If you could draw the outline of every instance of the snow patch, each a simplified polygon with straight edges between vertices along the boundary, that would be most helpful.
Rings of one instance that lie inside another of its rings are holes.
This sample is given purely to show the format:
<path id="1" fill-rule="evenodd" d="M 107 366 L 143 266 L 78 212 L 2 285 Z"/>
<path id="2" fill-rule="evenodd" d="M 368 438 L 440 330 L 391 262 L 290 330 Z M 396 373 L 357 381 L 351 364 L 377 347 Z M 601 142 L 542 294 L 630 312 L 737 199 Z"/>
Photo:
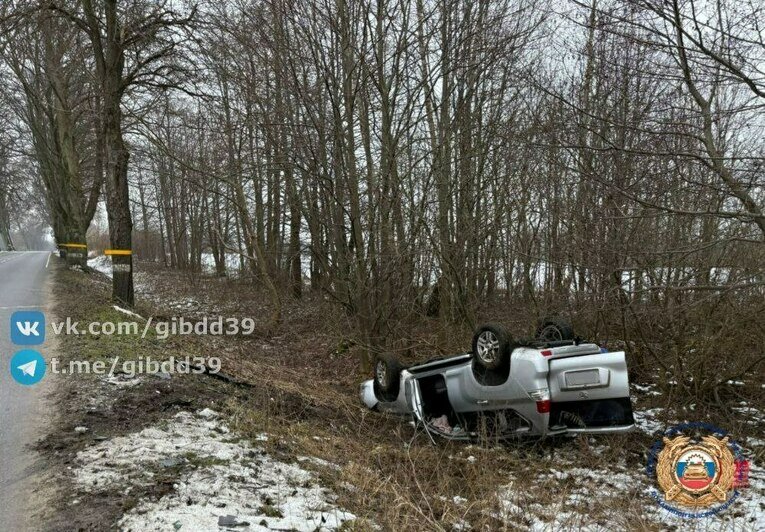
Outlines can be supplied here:
<path id="1" fill-rule="evenodd" d="M 106 255 L 102 255 L 97 257 L 86 260 L 89 267 L 100 272 L 110 278 L 114 277 L 113 276 L 112 271 L 112 262 L 110 258 Z"/>
<path id="2" fill-rule="evenodd" d="M 652 496 L 653 484 L 642 468 L 627 467 L 623 462 L 606 469 L 569 467 L 565 461 L 557 460 L 554 467 L 532 479 L 514 480 L 496 490 L 500 509 L 494 517 L 531 531 L 569 530 L 573 529 L 588 532 L 600 532 L 636 528 L 686 529 L 690 525 L 696 530 L 712 531 L 765 530 L 765 470 L 756 466 L 750 468 L 750 486 L 741 490 L 739 497 L 730 508 L 716 515 L 693 521 L 673 514 L 659 506 Z M 544 504 L 540 504 L 528 486 L 536 486 L 544 492 Z M 646 522 L 626 521 L 630 515 L 642 517 Z"/>
<path id="3" fill-rule="evenodd" d="M 660 391 L 657 390 L 655 385 L 651 384 L 652 385 L 641 385 L 633 383 L 630 385 L 637 391 L 645 395 L 658 396 L 662 395 Z"/>
<path id="4" fill-rule="evenodd" d="M 205 419 L 214 419 L 219 417 L 218 413 L 208 408 L 206 408 L 196 413 L 198 414 L 196 415 Z"/>
<path id="5" fill-rule="evenodd" d="M 642 410 L 634 410 L 633 413 L 636 425 L 640 430 L 649 434 L 654 434 L 662 431 L 666 428 L 665 424 L 656 418 L 663 412 L 664 408 L 652 408 L 654 409 Z"/>
<path id="6" fill-rule="evenodd" d="M 138 314 L 127 309 L 121 307 L 117 305 L 113 305 L 113 308 L 117 311 L 126 315 L 146 321 L 146 318 L 144 318 Z"/>
<path id="7" fill-rule="evenodd" d="M 320 485 L 312 474 L 299 466 L 274 459 L 259 448 L 232 436 L 228 428 L 219 421 L 220 414 L 206 408 L 195 415 L 184 411 L 170 419 L 135 433 L 102 442 L 78 453 L 75 479 L 80 488 L 89 493 L 98 493 L 109 489 L 127 492 L 138 486 L 152 485 L 153 478 L 163 467 L 181 467 L 180 477 L 170 493 L 157 500 L 143 500 L 117 523 L 118 528 L 125 530 L 173 530 L 179 523 L 183 530 L 217 530 L 218 517 L 232 515 L 251 524 L 249 530 L 268 529 L 284 529 L 304 531 L 339 528 L 343 522 L 355 519 L 354 515 L 338 507 L 333 493 Z"/>
<path id="8" fill-rule="evenodd" d="M 141 383 L 141 379 L 138 377 L 130 377 L 125 374 L 116 374 L 118 375 L 108 376 L 105 380 L 105 382 L 111 385 L 128 388 L 133 387 Z"/>
<path id="9" fill-rule="evenodd" d="M 741 402 L 740 404 L 745 406 L 733 407 L 732 410 L 743 415 L 742 417 L 745 419 L 745 423 L 750 424 L 756 425 L 761 424 L 765 424 L 765 414 L 760 410 L 754 407 L 750 406 L 745 402 Z"/>

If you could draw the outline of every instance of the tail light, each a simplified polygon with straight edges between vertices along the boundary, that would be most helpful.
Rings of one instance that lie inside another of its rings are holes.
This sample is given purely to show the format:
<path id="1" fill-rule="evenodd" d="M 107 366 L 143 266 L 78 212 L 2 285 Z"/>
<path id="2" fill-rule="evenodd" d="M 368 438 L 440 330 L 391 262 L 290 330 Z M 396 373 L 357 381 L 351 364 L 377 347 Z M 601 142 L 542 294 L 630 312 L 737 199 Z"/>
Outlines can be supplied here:
<path id="1" fill-rule="evenodd" d="M 549 413 L 551 408 L 550 394 L 548 389 L 541 389 L 529 393 L 530 397 L 536 402 L 536 408 L 538 413 Z"/>
<path id="2" fill-rule="evenodd" d="M 547 349 L 545 350 L 541 350 L 540 353 L 542 356 L 547 357 L 552 356 L 553 352 L 552 350 Z"/>

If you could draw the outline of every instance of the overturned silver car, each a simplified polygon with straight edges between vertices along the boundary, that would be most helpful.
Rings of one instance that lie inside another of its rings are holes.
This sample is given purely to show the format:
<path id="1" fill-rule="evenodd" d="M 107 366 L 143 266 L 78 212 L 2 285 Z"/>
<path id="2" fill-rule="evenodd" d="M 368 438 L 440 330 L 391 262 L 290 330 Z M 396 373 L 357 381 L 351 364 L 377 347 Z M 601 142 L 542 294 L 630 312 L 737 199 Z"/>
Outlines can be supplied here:
<path id="1" fill-rule="evenodd" d="M 411 415 L 431 433 L 454 440 L 474 440 L 486 436 L 503 439 L 526 435 L 543 436 L 567 433 L 600 433 L 628 431 L 634 426 L 624 351 L 609 352 L 594 343 L 585 342 L 575 337 L 569 325 L 563 320 L 549 319 L 542 322 L 534 339 L 516 342 L 502 326 L 494 324 L 483 325 L 475 331 L 471 353 L 435 359 L 405 369 L 391 356 L 381 356 L 376 360 L 374 378 L 361 383 L 361 400 L 371 409 Z"/>

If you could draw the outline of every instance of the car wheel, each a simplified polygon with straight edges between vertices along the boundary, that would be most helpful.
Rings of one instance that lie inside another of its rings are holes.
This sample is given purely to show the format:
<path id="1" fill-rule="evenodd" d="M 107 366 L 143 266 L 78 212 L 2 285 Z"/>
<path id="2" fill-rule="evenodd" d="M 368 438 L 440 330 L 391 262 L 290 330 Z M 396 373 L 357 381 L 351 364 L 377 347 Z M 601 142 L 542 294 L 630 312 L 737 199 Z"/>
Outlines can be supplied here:
<path id="1" fill-rule="evenodd" d="M 490 370 L 498 369 L 506 363 L 509 357 L 512 338 L 505 328 L 500 325 L 494 324 L 485 324 L 477 328 L 473 336 L 472 349 L 473 354 L 477 362 L 483 367 Z"/>
<path id="2" fill-rule="evenodd" d="M 575 337 L 573 328 L 569 322 L 560 318 L 545 318 L 540 324 L 537 330 L 536 335 L 537 340 L 545 342 L 552 342 L 569 340 L 573 340 Z"/>
<path id="3" fill-rule="evenodd" d="M 381 355 L 376 358 L 374 369 L 374 380 L 379 389 L 387 394 L 397 393 L 399 386 L 402 367 L 396 359 L 390 355 Z"/>

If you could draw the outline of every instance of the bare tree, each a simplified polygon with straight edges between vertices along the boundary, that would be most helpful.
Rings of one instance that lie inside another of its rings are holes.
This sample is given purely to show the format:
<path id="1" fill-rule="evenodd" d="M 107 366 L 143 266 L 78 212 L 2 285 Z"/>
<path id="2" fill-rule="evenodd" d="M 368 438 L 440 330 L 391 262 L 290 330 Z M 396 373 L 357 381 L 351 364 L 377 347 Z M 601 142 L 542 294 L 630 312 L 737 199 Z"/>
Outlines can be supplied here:
<path id="1" fill-rule="evenodd" d="M 100 127 L 98 133 L 105 149 L 106 199 L 111 245 L 117 253 L 113 258 L 113 298 L 132 307 L 134 301 L 132 246 L 132 220 L 129 196 L 128 169 L 129 151 L 124 138 L 123 125 L 123 97 L 131 85 L 163 86 L 174 82 L 173 76 L 178 67 L 170 61 L 182 39 L 175 30 L 184 28 L 193 18 L 194 12 L 185 17 L 175 11 L 167 1 L 160 2 L 105 0 L 98 2 L 79 0 L 73 8 L 53 1 L 48 4 L 49 9 L 62 14 L 84 32 L 91 45 L 100 100 Z"/>

